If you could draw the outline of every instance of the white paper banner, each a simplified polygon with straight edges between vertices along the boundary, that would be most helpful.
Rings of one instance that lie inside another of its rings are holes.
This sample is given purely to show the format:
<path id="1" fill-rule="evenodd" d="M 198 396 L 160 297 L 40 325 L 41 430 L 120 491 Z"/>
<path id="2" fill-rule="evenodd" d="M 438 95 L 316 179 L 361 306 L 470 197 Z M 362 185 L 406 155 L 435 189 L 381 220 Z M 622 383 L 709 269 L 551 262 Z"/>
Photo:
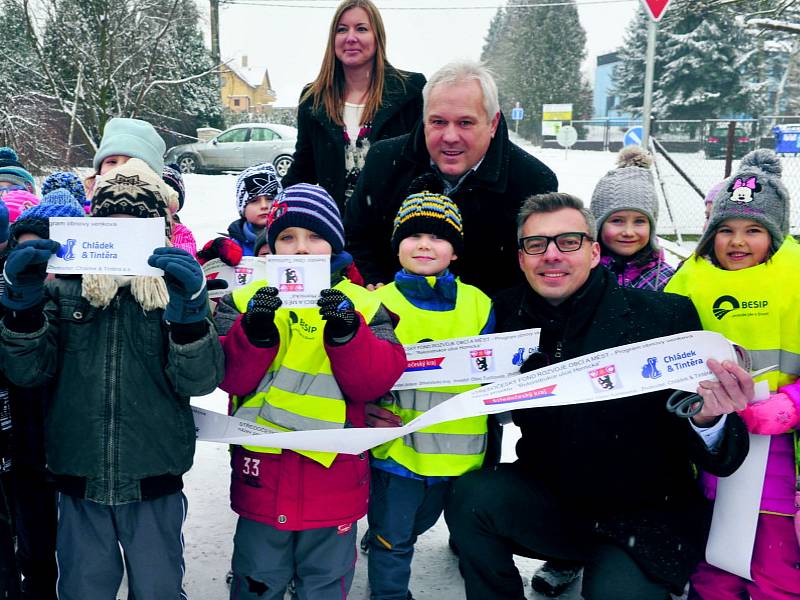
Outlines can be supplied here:
<path id="1" fill-rule="evenodd" d="M 47 272 L 59 274 L 93 274 L 162 276 L 164 271 L 148 266 L 147 260 L 156 248 L 165 246 L 165 224 L 163 218 L 110 218 L 94 217 L 88 218 L 54 217 L 49 220 L 50 238 L 62 244 L 60 250 L 48 260 Z"/>
<path id="2" fill-rule="evenodd" d="M 351 428 L 340 430 L 297 431 L 268 434 L 250 434 L 252 424 L 242 425 L 242 420 L 194 408 L 198 440 L 299 450 L 324 451 L 357 454 L 375 446 L 435 424 L 461 418 L 520 409 L 604 401 L 665 389 L 675 389 L 694 392 L 699 381 L 714 378 L 704 363 L 708 358 L 736 361 L 737 357 L 732 344 L 720 334 L 707 331 L 696 331 L 625 345 L 569 360 L 523 375 L 509 376 L 506 380 L 457 395 L 426 412 L 404 426 L 393 428 Z M 230 421 L 224 427 L 219 424 L 224 418 Z"/>
<path id="3" fill-rule="evenodd" d="M 404 345 L 408 366 L 392 389 L 396 390 L 415 389 L 423 387 L 438 387 L 489 383 L 503 379 L 509 375 L 517 373 L 525 359 L 538 349 L 540 330 L 536 328 L 508 333 L 502 333 Z"/>
<path id="4" fill-rule="evenodd" d="M 266 260 L 266 277 L 271 286 L 278 288 L 283 308 L 317 308 L 317 301 L 322 290 L 330 287 L 330 255 L 267 255 Z"/>
<path id="5" fill-rule="evenodd" d="M 750 433 L 750 448 L 744 463 L 731 476 L 718 479 L 716 495 L 710 532 L 706 552 L 706 562 L 744 578 L 752 580 L 750 569 L 758 520 L 771 436 Z M 767 399 L 769 395 L 768 383 L 764 380 L 756 383 L 756 396 L 754 401 Z"/>
<path id="6" fill-rule="evenodd" d="M 221 297 L 258 279 L 266 279 L 266 263 L 263 257 L 246 256 L 242 258 L 238 265 L 231 267 L 218 258 L 210 260 L 202 266 L 203 271 L 207 278 L 213 280 L 225 280 L 228 284 L 228 288 L 221 290 L 209 290 L 209 297 L 214 298 Z"/>

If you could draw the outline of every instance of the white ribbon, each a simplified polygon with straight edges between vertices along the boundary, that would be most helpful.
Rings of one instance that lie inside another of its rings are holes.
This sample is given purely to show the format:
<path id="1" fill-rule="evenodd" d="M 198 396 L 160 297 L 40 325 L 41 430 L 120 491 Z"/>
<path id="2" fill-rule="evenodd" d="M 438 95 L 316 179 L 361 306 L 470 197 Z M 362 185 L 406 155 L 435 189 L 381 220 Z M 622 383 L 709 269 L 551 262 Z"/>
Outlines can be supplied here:
<path id="1" fill-rule="evenodd" d="M 612 348 L 559 363 L 522 375 L 510 376 L 505 380 L 454 396 L 401 427 L 279 432 L 252 422 L 193 407 L 198 440 L 220 443 L 300 450 L 358 454 L 378 445 L 436 424 L 466 417 L 485 415 L 513 410 L 604 401 L 668 389 L 694 392 L 699 381 L 715 378 L 705 364 L 708 359 L 737 361 L 737 354 L 732 343 L 718 333 L 707 331 L 693 331 Z"/>

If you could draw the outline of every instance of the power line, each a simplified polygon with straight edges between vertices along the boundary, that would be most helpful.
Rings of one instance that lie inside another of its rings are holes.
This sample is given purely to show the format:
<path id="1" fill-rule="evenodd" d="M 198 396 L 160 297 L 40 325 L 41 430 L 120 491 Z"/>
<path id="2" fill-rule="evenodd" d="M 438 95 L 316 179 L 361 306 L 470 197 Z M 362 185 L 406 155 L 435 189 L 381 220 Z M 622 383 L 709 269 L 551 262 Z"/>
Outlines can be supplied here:
<path id="1" fill-rule="evenodd" d="M 422 7 L 400 6 L 381 6 L 379 10 L 486 10 L 526 8 L 542 8 L 546 7 L 604 5 L 635 2 L 638 0 L 583 0 L 585 1 L 568 2 L 564 1 L 533 4 L 501 5 L 497 4 L 474 6 L 426 6 Z M 328 5 L 310 4 L 292 4 L 290 0 L 221 0 L 221 4 L 228 5 L 244 5 L 281 8 L 294 8 L 327 9 L 335 8 L 339 4 L 339 0 L 297 0 L 301 2 L 332 2 Z"/>

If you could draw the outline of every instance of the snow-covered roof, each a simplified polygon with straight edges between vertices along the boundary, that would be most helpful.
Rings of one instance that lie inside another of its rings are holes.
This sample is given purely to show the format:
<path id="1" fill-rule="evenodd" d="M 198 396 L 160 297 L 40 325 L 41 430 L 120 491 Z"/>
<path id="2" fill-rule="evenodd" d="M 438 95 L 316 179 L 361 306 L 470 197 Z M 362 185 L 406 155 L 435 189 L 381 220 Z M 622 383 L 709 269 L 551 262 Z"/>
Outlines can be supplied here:
<path id="1" fill-rule="evenodd" d="M 229 60 L 224 64 L 249 86 L 255 88 L 260 87 L 266 77 L 267 88 L 269 86 L 269 79 L 266 67 L 253 66 L 243 67 L 239 58 Z"/>

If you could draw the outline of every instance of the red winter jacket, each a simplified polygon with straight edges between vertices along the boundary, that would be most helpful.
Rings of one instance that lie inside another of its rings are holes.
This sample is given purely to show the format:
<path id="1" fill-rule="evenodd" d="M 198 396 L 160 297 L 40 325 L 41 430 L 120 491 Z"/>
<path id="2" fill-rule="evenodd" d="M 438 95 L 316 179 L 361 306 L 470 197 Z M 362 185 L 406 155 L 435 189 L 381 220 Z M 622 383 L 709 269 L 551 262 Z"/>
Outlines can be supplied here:
<path id="1" fill-rule="evenodd" d="M 284 451 L 279 454 L 256 453 L 235 445 L 232 449 L 231 507 L 239 515 L 284 530 L 300 530 L 337 526 L 346 527 L 366 514 L 369 491 L 369 458 L 366 452 L 359 455 L 339 454 L 329 468 L 293 451 Z M 407 366 L 405 352 L 394 336 L 389 314 L 381 307 L 368 327 L 363 318 L 354 338 L 342 345 L 334 346 L 325 344 L 335 378 L 347 401 L 346 418 L 355 427 L 365 427 L 364 405 L 388 392 Z M 279 345 L 269 348 L 258 348 L 250 343 L 242 327 L 240 316 L 222 343 L 226 358 L 226 376 L 220 387 L 232 395 L 244 396 L 254 391 L 277 354 Z"/>

